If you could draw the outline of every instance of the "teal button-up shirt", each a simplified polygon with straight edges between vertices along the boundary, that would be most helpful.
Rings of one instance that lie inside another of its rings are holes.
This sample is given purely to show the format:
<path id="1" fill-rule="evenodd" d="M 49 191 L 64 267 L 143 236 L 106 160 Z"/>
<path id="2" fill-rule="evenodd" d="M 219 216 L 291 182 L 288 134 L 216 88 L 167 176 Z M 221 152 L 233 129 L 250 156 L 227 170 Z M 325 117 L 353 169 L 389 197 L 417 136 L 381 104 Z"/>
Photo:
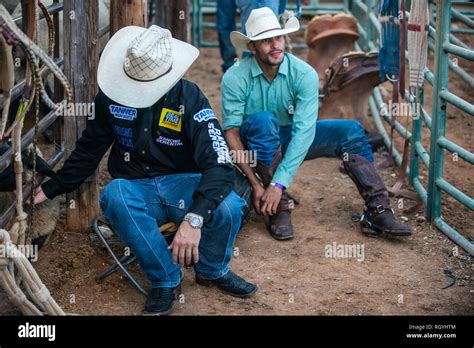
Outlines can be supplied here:
<path id="1" fill-rule="evenodd" d="M 246 117 L 255 113 L 265 111 L 274 113 L 278 118 L 280 126 L 292 125 L 291 141 L 288 146 L 282 162 L 273 177 L 272 182 L 277 182 L 288 188 L 299 167 L 303 161 L 314 139 L 318 112 L 318 76 L 316 72 L 311 66 L 289 53 L 285 53 L 284 59 L 274 80 L 270 83 L 253 55 L 240 61 L 229 69 L 224 76 L 222 82 L 222 121 L 224 130 L 241 126 Z"/>

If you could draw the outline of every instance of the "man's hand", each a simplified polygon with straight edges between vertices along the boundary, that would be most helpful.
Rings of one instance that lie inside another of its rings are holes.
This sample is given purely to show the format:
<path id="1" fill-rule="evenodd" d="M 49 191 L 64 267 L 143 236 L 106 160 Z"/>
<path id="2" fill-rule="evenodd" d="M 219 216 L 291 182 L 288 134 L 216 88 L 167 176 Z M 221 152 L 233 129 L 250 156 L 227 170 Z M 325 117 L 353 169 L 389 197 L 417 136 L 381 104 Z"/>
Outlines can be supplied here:
<path id="1" fill-rule="evenodd" d="M 39 204 L 48 199 L 44 193 L 41 187 L 42 186 L 40 186 L 36 188 L 35 194 L 34 205 L 35 205 Z"/>
<path id="2" fill-rule="evenodd" d="M 199 252 L 198 248 L 201 237 L 201 229 L 192 228 L 188 221 L 183 221 L 180 225 L 172 243 L 167 249 L 172 250 L 173 260 L 174 264 L 179 262 L 182 266 L 186 265 L 190 266 L 193 258 L 195 263 L 199 262 Z"/>
<path id="3" fill-rule="evenodd" d="M 263 205 L 261 209 L 263 215 L 270 216 L 276 214 L 278 205 L 281 199 L 282 194 L 282 190 L 279 188 L 272 185 L 270 185 L 265 191 L 265 192 L 261 200 L 262 200 Z"/>
<path id="4" fill-rule="evenodd" d="M 255 185 L 252 185 L 253 191 L 252 196 L 253 194 L 253 203 L 255 207 L 256 212 L 261 215 L 262 214 L 261 209 L 261 204 L 262 204 L 261 200 L 265 193 L 265 190 L 262 184 L 261 184 L 259 180 Z"/>

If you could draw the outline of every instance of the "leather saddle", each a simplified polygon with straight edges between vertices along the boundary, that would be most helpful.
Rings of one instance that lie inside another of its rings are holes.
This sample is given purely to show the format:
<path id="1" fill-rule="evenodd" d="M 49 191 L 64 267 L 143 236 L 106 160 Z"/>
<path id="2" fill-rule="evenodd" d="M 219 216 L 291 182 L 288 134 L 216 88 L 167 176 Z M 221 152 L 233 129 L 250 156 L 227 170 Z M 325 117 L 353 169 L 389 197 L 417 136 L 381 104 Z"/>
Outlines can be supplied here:
<path id="1" fill-rule="evenodd" d="M 333 60 L 325 72 L 325 79 L 323 87 L 323 94 L 327 96 L 332 93 L 340 91 L 350 84 L 359 79 L 372 76 L 378 76 L 379 72 L 378 52 L 375 51 L 366 53 L 358 51 L 360 52 L 352 52 L 339 56 Z M 374 86 L 378 84 L 377 82 Z"/>
<path id="2" fill-rule="evenodd" d="M 319 92 L 322 97 L 322 103 L 319 115 L 319 119 L 339 118 L 342 119 L 355 119 L 359 121 L 367 131 L 371 132 L 376 130 L 374 122 L 368 115 L 368 101 L 373 88 L 380 83 L 379 76 L 379 69 L 378 52 L 349 52 L 334 59 L 326 70 L 323 85 Z"/>

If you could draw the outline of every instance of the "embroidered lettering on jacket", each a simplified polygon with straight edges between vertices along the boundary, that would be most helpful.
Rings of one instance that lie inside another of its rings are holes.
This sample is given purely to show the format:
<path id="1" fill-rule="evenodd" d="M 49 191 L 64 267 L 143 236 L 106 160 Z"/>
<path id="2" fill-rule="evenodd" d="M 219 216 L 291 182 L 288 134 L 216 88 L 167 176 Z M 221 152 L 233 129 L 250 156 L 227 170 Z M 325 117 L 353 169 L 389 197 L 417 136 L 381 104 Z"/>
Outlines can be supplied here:
<path id="1" fill-rule="evenodd" d="M 109 108 L 110 113 L 116 118 L 125 120 L 132 121 L 137 117 L 137 109 L 120 106 L 114 105 L 110 105 Z"/>
<path id="2" fill-rule="evenodd" d="M 206 108 L 208 109 L 203 109 L 197 113 L 192 118 L 198 122 L 200 122 L 207 121 L 211 119 L 217 119 L 212 109 Z"/>
<path id="3" fill-rule="evenodd" d="M 128 148 L 132 148 L 133 146 L 133 132 L 132 128 L 127 127 L 123 127 L 116 125 L 114 125 L 114 130 L 117 136 L 116 139 L 117 139 L 119 143 Z"/>
<path id="4" fill-rule="evenodd" d="M 180 139 L 172 139 L 161 136 L 160 136 L 154 140 L 157 140 L 155 141 L 164 145 L 171 146 L 182 146 L 184 145 Z"/>
<path id="5" fill-rule="evenodd" d="M 208 132 L 211 139 L 213 141 L 212 144 L 214 151 L 218 154 L 217 162 L 220 164 L 231 163 L 231 159 L 229 153 L 228 147 L 222 134 L 220 130 L 216 128 L 213 123 L 208 123 Z"/>

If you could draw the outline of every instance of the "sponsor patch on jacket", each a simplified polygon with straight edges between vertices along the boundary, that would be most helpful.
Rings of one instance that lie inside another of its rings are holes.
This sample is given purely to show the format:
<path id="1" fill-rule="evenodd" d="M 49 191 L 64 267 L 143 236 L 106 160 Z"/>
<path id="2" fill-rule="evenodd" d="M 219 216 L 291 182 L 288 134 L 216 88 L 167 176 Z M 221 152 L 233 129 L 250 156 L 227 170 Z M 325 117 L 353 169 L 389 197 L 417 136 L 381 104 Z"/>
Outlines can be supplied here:
<path id="1" fill-rule="evenodd" d="M 197 113 L 192 118 L 198 122 L 200 122 L 207 121 L 211 119 L 216 119 L 216 117 L 212 109 L 203 109 Z"/>
<path id="2" fill-rule="evenodd" d="M 110 113 L 116 118 L 125 120 L 132 121 L 137 117 L 137 109 L 133 108 L 131 108 L 115 105 L 110 105 L 109 108 Z"/>
<path id="3" fill-rule="evenodd" d="M 116 138 L 120 144 L 121 144 L 126 147 L 131 148 L 133 147 L 133 132 L 132 128 L 127 127 L 123 127 L 116 125 L 114 125 L 114 130 L 117 136 Z"/>
<path id="4" fill-rule="evenodd" d="M 229 152 L 228 147 L 224 138 L 221 131 L 215 127 L 213 123 L 208 123 L 208 132 L 209 136 L 212 141 L 212 146 L 217 155 L 217 163 L 222 164 L 231 163 L 231 160 Z"/>
<path id="5" fill-rule="evenodd" d="M 161 144 L 174 147 L 175 146 L 182 146 L 184 145 L 182 141 L 179 139 L 172 139 L 164 137 L 161 134 L 159 137 L 155 138 L 156 142 L 161 143 Z"/>
<path id="6" fill-rule="evenodd" d="M 182 122 L 182 114 L 179 112 L 170 109 L 164 108 L 163 107 L 161 114 L 159 124 L 159 126 L 163 127 L 179 132 L 181 132 Z"/>

